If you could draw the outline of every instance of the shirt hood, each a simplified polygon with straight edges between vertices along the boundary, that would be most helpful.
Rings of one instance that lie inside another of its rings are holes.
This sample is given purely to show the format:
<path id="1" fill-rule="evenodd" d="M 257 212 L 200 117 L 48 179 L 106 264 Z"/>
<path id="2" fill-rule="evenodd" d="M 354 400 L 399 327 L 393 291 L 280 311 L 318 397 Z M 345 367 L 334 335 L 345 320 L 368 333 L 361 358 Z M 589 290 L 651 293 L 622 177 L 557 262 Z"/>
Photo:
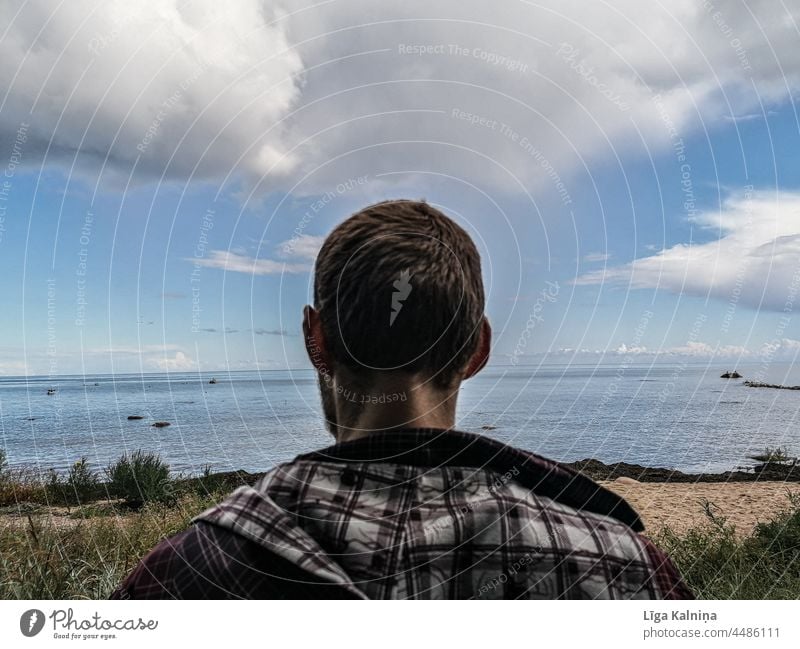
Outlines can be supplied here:
<path id="1" fill-rule="evenodd" d="M 450 548 L 458 548 L 457 557 L 470 548 L 464 569 L 471 581 L 463 590 L 477 590 L 514 566 L 527 567 L 534 551 L 565 547 L 596 551 L 597 534 L 574 534 L 579 525 L 569 521 L 588 521 L 606 531 L 611 552 L 629 560 L 640 552 L 634 532 L 644 529 L 636 512 L 622 499 L 586 477 L 552 461 L 484 437 L 455 431 L 413 430 L 380 433 L 304 455 L 274 469 L 252 487 L 242 487 L 195 519 L 226 529 L 255 542 L 315 577 L 340 586 L 359 598 L 406 596 L 426 589 L 441 589 L 453 573 L 446 556 Z"/>

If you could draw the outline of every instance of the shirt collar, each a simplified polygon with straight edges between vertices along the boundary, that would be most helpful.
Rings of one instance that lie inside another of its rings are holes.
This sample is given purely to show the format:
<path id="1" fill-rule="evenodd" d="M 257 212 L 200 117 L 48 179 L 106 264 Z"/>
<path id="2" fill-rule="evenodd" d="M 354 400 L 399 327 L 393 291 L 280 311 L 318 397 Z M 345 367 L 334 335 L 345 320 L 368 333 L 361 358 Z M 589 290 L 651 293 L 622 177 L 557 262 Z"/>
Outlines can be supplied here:
<path id="1" fill-rule="evenodd" d="M 410 465 L 420 467 L 469 467 L 492 470 L 513 480 L 537 494 L 574 508 L 612 517 L 639 532 L 644 530 L 644 525 L 636 512 L 624 499 L 575 470 L 536 454 L 513 447 L 487 437 L 455 430 L 410 428 L 389 431 L 375 432 L 355 440 L 341 443 L 310 453 L 298 456 L 297 460 L 360 462 L 378 462 Z"/>

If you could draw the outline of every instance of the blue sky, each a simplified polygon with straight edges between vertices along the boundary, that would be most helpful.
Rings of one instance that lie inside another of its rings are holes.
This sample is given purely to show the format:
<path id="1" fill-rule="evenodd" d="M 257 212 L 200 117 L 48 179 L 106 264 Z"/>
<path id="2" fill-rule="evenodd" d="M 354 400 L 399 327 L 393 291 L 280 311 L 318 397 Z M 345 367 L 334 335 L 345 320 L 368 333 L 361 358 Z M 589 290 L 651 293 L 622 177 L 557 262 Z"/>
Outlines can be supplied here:
<path id="1" fill-rule="evenodd" d="M 249 2 L 224 13 L 209 2 L 131 9 L 123 3 L 80 2 L 56 9 L 38 2 L 2 7 L 9 26 L 0 43 L 4 64 L 0 117 L 0 160 L 6 185 L 0 200 L 0 268 L 4 286 L 0 325 L 0 374 L 27 374 L 306 367 L 300 331 L 301 308 L 309 299 L 314 252 L 333 226 L 368 202 L 397 197 L 425 198 L 455 218 L 473 235 L 483 256 L 496 363 L 613 360 L 793 360 L 800 349 L 798 324 L 792 313 L 800 279 L 800 190 L 797 170 L 800 124 L 793 100 L 800 78 L 797 17 L 756 2 L 747 16 L 732 2 L 675 4 L 669 12 L 657 4 L 619 2 L 587 9 L 572 3 L 514 4 L 492 12 L 455 3 L 384 8 L 346 1 L 321 6 Z"/>

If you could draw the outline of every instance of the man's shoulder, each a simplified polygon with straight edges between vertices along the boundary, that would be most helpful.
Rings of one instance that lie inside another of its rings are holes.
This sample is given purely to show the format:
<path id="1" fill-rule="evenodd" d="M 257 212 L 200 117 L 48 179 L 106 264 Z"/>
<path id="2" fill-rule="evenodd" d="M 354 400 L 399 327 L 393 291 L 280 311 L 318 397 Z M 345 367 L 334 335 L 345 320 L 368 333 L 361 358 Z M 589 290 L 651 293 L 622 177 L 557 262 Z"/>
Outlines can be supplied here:
<path id="1" fill-rule="evenodd" d="M 134 570 L 112 594 L 111 599 L 250 599 L 345 598 L 349 596 L 334 588 L 319 588 L 320 584 L 294 565 L 255 543 L 225 529 L 200 521 L 181 532 L 162 541 L 142 559 Z"/>

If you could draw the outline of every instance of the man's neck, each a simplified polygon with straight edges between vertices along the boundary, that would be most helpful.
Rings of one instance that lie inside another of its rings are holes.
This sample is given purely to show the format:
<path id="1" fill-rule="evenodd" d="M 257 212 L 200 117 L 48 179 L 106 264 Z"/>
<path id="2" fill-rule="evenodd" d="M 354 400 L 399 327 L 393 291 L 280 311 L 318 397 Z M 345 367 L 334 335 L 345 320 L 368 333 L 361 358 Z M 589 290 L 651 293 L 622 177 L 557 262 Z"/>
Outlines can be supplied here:
<path id="1" fill-rule="evenodd" d="M 454 427 L 458 386 L 442 389 L 427 381 L 405 377 L 405 381 L 391 378 L 380 383 L 360 390 L 337 386 L 336 400 L 337 422 L 337 442 L 349 441 L 363 437 L 373 432 L 410 428 L 426 428 L 449 429 Z"/>

